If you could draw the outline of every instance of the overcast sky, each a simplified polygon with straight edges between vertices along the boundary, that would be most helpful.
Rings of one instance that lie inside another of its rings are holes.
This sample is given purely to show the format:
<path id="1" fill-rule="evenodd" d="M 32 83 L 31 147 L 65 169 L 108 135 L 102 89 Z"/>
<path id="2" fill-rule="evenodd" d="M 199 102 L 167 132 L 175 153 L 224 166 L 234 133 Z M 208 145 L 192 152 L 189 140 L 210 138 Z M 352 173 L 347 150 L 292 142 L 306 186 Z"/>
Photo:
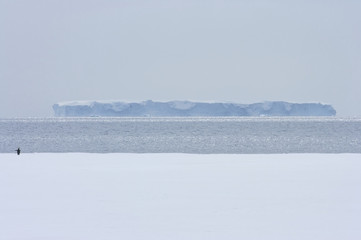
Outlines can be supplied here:
<path id="1" fill-rule="evenodd" d="M 361 116 L 361 0 L 297 0 L 293 1 L 267 0 L 152 0 L 0 0 L 0 117 L 34 117 L 53 116 L 52 105 L 57 102 L 76 100 L 115 100 L 132 101 L 155 100 L 165 101 L 173 100 L 216 101 L 246 103 L 279 100 L 293 102 L 318 102 L 332 104 L 340 116 Z"/>

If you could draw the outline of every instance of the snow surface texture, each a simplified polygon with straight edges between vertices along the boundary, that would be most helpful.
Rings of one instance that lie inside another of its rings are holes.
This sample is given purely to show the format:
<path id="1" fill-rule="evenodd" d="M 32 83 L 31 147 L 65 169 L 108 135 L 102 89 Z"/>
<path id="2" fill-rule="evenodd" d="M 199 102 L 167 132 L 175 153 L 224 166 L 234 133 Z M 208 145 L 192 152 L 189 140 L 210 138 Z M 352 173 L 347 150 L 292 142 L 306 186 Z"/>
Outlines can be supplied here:
<path id="1" fill-rule="evenodd" d="M 117 239 L 198 240 L 204 239 L 235 240 L 243 239 L 256 240 L 302 240 L 339 239 L 356 240 L 361 239 L 361 190 L 361 154 L 293 154 L 271 155 L 202 155 L 180 154 L 23 154 L 19 156 L 15 154 L 0 154 L 0 181 L 1 185 L 0 200 L 0 239 L 42 240 Z"/>
<path id="2" fill-rule="evenodd" d="M 221 103 L 207 103 L 184 101 L 154 102 L 150 100 L 138 103 L 128 103 L 116 101 L 79 101 L 58 103 L 53 105 L 55 116 L 71 117 L 80 116 L 125 116 L 131 117 L 148 116 L 232 116 L 332 116 L 337 113 L 332 106 L 318 103 L 291 103 L 278 101 L 276 102 L 269 102 L 249 104 Z"/>

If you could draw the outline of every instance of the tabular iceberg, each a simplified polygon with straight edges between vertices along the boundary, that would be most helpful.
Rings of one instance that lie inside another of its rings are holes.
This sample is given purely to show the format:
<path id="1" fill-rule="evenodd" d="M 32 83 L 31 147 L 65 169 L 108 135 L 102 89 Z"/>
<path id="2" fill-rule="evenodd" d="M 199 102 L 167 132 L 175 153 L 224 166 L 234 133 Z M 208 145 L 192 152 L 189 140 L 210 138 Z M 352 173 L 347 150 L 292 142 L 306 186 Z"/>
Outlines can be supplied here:
<path id="1" fill-rule="evenodd" d="M 175 116 L 179 117 L 196 116 L 332 116 L 336 114 L 335 110 L 332 106 L 319 103 L 291 103 L 279 101 L 267 102 L 248 104 L 226 103 L 210 103 L 202 102 L 180 101 L 158 102 L 150 100 L 136 103 L 116 101 L 78 101 L 57 103 L 52 106 L 56 117 L 80 117 L 103 116 L 132 117 L 154 116 L 155 117 L 167 117 Z"/>

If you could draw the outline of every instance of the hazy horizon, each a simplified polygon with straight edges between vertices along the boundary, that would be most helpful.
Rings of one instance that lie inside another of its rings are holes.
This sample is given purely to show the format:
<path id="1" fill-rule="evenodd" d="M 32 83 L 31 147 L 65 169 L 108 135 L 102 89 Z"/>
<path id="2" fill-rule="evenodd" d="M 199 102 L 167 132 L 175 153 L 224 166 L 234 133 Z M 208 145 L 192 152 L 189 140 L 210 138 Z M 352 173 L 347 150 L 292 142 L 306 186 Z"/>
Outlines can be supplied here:
<path id="1" fill-rule="evenodd" d="M 338 116 L 361 116 L 361 109 L 353 106 L 361 101 L 361 30 L 359 26 L 361 19 L 361 2 L 356 0 L 336 1 L 317 0 L 275 1 L 257 0 L 171 1 L 157 0 L 149 2 L 141 0 L 132 1 L 96 0 L 57 0 L 53 1 L 33 0 L 0 0 L 0 82 L 0 117 L 53 117 L 52 105 L 58 102 L 80 100 L 165 101 L 177 100 L 231 102 L 246 104 L 267 101 L 283 101 L 297 103 L 311 102 L 330 104 L 335 108 Z"/>

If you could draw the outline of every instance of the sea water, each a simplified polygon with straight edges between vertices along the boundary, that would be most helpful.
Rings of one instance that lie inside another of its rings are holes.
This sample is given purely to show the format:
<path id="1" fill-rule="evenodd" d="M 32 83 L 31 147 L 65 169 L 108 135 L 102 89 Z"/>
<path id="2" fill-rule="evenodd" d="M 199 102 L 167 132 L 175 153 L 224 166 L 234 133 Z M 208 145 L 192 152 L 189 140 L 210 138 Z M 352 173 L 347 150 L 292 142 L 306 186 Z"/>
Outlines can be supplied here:
<path id="1" fill-rule="evenodd" d="M 134 118 L 94 117 L 92 118 L 30 118 L 0 119 L 0 152 L 14 152 L 19 147 L 25 152 L 87 152 L 110 153 L 114 152 L 135 153 L 361 153 L 361 118 L 313 117 L 198 117 L 187 117 L 181 118 L 177 117 L 159 118 L 150 117 Z"/>

